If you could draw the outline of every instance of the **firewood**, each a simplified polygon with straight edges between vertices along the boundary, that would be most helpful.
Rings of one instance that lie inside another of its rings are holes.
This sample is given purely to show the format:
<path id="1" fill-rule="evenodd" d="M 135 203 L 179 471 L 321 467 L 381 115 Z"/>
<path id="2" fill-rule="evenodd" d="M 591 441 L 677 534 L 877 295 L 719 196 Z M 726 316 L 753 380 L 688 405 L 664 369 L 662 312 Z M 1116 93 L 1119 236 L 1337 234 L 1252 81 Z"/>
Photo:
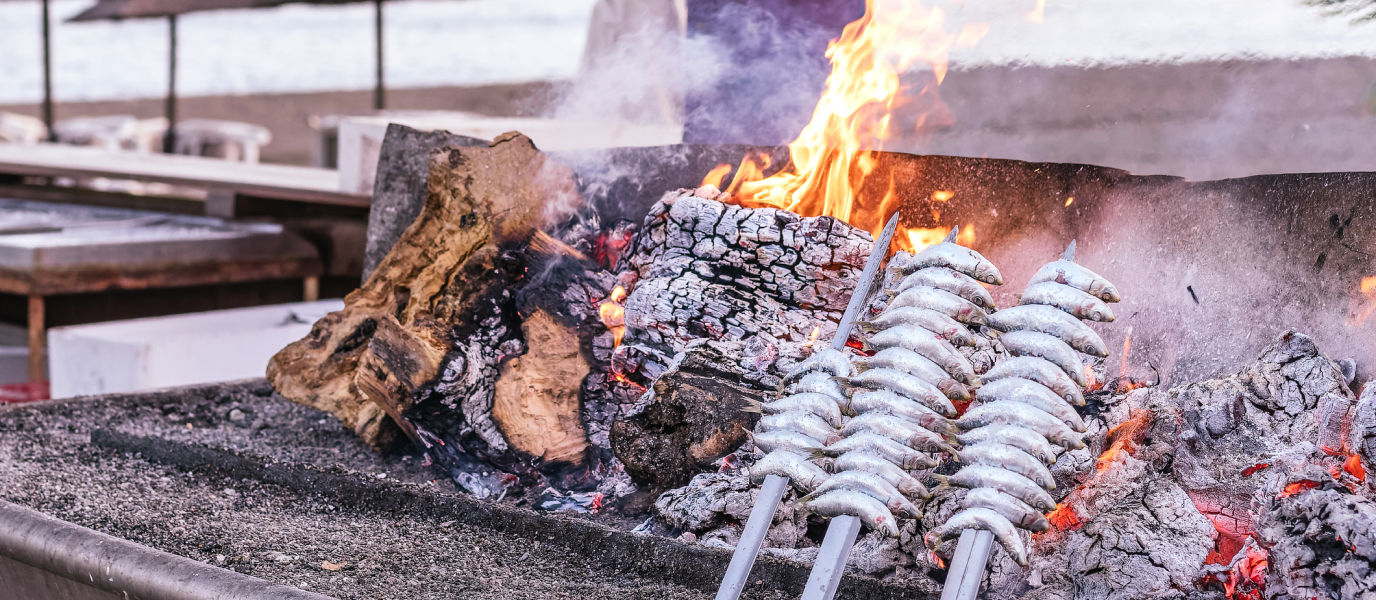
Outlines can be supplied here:
<path id="1" fill-rule="evenodd" d="M 494 419 L 510 444 L 518 450 L 548 461 L 565 461 L 580 464 L 588 442 L 580 421 L 579 393 L 582 381 L 590 371 L 589 364 L 581 354 L 577 335 L 543 311 L 537 311 L 522 323 L 521 329 L 529 349 L 525 355 L 506 361 L 502 366 L 501 375 L 496 384 L 492 412 Z"/>
<path id="2" fill-rule="evenodd" d="M 507 133 L 487 148 L 446 148 L 432 153 L 425 204 L 420 214 L 361 288 L 345 298 L 345 309 L 319 320 L 308 337 L 288 346 L 271 360 L 266 374 L 278 392 L 291 400 L 335 414 L 375 448 L 385 446 L 398 430 L 387 421 L 403 423 L 401 430 L 423 445 L 425 436 L 407 413 L 420 393 L 457 382 L 443 379 L 454 371 L 456 352 L 462 360 L 464 387 L 485 390 L 461 407 L 459 418 L 505 450 L 507 445 L 492 417 L 492 391 L 498 375 L 499 348 L 522 348 L 511 301 L 511 277 L 505 274 L 502 247 L 524 243 L 546 219 L 560 218 L 560 207 L 575 209 L 583 204 L 570 170 L 544 156 L 525 136 Z M 462 351 L 474 345 L 482 349 L 482 358 Z M 549 338 L 552 343 L 564 344 L 566 340 Z"/>

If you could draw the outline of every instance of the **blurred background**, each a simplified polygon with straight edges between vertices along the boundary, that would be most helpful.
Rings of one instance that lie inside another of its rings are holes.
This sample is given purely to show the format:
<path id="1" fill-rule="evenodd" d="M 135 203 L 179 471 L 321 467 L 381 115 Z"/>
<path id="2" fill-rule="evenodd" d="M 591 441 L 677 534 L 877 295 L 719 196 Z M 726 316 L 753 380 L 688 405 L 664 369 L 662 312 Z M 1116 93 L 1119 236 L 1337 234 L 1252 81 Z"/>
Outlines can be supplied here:
<path id="1" fill-rule="evenodd" d="M 381 143 L 389 122 L 483 139 L 520 129 L 545 150 L 700 143 L 783 144 L 793 139 L 812 114 L 828 75 L 827 43 L 866 11 L 860 0 L 373 0 L 349 3 L 284 3 L 274 0 L 0 0 L 0 401 L 136 389 L 260 374 L 265 358 L 358 286 Z M 1271 173 L 1373 170 L 1376 164 L 1376 31 L 1365 0 L 966 0 L 939 2 L 936 29 L 973 35 L 903 77 L 916 94 L 896 111 L 894 133 L 882 149 L 918 153 L 1091 164 L 1203 180 Z M 200 373 L 191 349 L 237 335 L 248 340 L 211 374 Z M 127 321 L 230 309 L 259 311 L 195 321 Z"/>

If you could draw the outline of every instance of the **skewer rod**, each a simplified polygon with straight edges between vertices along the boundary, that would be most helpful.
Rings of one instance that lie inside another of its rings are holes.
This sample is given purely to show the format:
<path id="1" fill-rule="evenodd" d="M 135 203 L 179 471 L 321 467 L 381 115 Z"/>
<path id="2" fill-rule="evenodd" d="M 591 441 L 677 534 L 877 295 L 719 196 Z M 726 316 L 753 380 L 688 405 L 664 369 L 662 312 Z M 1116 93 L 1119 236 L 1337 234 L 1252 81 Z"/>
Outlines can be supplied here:
<path id="1" fill-rule="evenodd" d="M 961 534 L 947 574 L 941 600 L 972 600 L 976 598 L 991 551 L 994 537 L 990 531 L 966 529 Z"/>
<path id="2" fill-rule="evenodd" d="M 749 574 L 782 497 L 788 486 L 788 478 L 768 474 L 752 509 L 716 597 L 716 600 L 737 600 L 748 580 Z"/>
<path id="3" fill-rule="evenodd" d="M 817 558 L 801 598 L 803 600 L 831 600 L 835 595 L 851 550 L 855 542 L 861 527 L 859 518 L 848 515 L 833 517 L 829 525 Z"/>

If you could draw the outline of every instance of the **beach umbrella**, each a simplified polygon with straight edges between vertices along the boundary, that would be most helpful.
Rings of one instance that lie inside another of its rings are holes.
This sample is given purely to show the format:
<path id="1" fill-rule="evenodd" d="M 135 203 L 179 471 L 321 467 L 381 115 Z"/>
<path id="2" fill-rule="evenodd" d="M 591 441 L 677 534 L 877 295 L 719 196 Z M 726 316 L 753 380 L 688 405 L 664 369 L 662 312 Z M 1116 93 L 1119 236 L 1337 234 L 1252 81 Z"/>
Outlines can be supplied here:
<path id="1" fill-rule="evenodd" d="M 178 15 L 194 12 L 233 9 L 268 8 L 290 3 L 337 4 L 372 1 L 375 8 L 374 14 L 376 57 L 376 82 L 374 92 L 374 109 L 385 109 L 385 95 L 383 65 L 383 0 L 99 0 L 97 4 L 70 19 L 71 22 L 141 18 L 164 18 L 168 19 L 169 45 L 169 84 L 165 110 L 169 126 L 164 142 L 164 152 L 174 152 L 176 113 L 176 24 Z M 47 72 L 48 65 L 47 44 L 47 0 L 43 0 L 44 11 L 45 114 L 51 130 L 51 102 Z"/>

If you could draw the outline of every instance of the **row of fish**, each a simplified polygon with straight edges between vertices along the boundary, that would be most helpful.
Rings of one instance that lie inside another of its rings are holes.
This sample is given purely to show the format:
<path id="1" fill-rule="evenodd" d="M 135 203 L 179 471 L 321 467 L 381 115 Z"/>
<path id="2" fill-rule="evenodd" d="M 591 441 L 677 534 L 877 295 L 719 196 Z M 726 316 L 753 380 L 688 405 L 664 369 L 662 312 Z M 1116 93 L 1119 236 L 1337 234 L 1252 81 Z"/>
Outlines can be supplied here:
<path id="1" fill-rule="evenodd" d="M 1017 306 L 987 316 L 985 325 L 1001 333 L 999 340 L 1011 356 L 983 375 L 985 383 L 974 395 L 978 403 L 956 421 L 962 468 L 949 478 L 941 478 L 942 484 L 972 489 L 962 498 L 960 511 L 924 537 L 931 548 L 967 529 L 990 530 L 1019 565 L 1027 565 L 1027 552 L 1015 528 L 1043 531 L 1050 527 L 1045 515 L 1057 506 L 1049 492 L 1056 484 L 1048 468 L 1056 459 L 1055 445 L 1070 449 L 1082 448 L 1085 425 L 1073 407 L 1083 405 L 1087 373 L 1079 354 L 1101 357 L 1108 355 L 1104 342 L 1080 320 L 1111 321 L 1114 317 L 1106 303 L 1120 301 L 1120 295 L 1110 282 L 1074 262 L 1074 241 L 1060 260 L 1047 264 L 1035 274 Z"/>
<path id="2" fill-rule="evenodd" d="M 912 500 L 925 500 L 930 494 L 908 471 L 936 466 L 935 454 L 959 455 L 954 400 L 968 400 L 981 381 L 957 346 L 982 346 L 989 342 L 971 332 L 967 325 L 982 325 L 994 307 L 993 299 L 979 282 L 1002 283 L 1002 276 L 985 258 L 949 239 L 922 251 L 905 266 L 901 277 L 886 290 L 889 300 L 883 312 L 857 325 L 868 335 L 862 346 L 873 355 L 856 361 L 839 352 L 823 351 L 803 362 L 784 381 L 781 399 L 760 407 L 772 427 L 788 421 L 798 431 L 799 418 L 782 416 L 802 412 L 841 426 L 834 434 L 814 426 L 806 433 L 822 442 L 821 447 L 805 447 L 807 440 L 781 432 L 765 443 L 789 437 L 790 451 L 804 451 L 835 473 L 803 498 L 805 510 L 825 516 L 854 515 L 873 529 L 895 537 L 898 532 L 895 514 L 916 519 L 922 513 Z M 842 413 L 851 417 L 842 423 Z"/>

